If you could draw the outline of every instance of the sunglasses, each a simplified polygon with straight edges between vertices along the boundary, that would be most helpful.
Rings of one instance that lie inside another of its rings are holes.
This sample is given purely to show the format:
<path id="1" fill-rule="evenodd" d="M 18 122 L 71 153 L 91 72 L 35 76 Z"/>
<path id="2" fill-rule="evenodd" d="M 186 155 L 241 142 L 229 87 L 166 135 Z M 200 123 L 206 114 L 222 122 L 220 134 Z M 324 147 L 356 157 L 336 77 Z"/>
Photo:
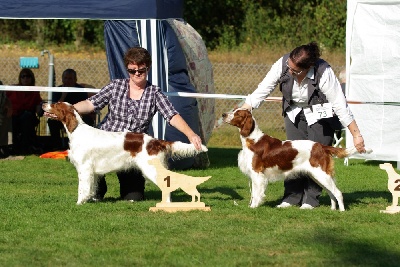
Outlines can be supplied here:
<path id="1" fill-rule="evenodd" d="M 145 68 L 135 70 L 137 69 L 127 69 L 127 71 L 131 74 L 135 75 L 136 73 L 136 71 L 139 75 L 144 73 L 147 72 L 148 68 L 147 67 Z"/>
<path id="2" fill-rule="evenodd" d="M 298 71 L 297 71 L 291 68 L 288 64 L 288 58 L 286 61 L 286 65 L 293 74 L 297 76 L 301 74 L 303 71 L 304 70 Z"/>
<path id="3" fill-rule="evenodd" d="M 31 78 L 31 76 L 29 75 L 21 75 L 21 78 Z"/>

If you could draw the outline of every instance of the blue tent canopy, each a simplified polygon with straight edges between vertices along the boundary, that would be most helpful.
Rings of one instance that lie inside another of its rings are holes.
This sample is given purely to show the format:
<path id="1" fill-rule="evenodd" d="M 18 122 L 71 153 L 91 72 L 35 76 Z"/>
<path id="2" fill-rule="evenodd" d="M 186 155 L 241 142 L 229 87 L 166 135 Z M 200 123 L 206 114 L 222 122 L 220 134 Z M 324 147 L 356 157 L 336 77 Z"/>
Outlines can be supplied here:
<path id="1" fill-rule="evenodd" d="M 105 20 L 105 26 L 104 30 L 107 56 L 110 79 L 129 77 L 123 63 L 123 56 L 128 47 L 139 46 L 146 48 L 152 54 L 152 67 L 148 78 L 150 82 L 159 86 L 166 92 L 197 92 L 189 79 L 186 60 L 180 44 L 167 19 L 181 19 L 183 14 L 183 0 L 72 0 L 68 1 L 62 0 L 1 0 L 0 5 L 0 18 L 19 19 L 94 19 Z M 190 98 L 170 97 L 170 101 L 192 129 L 206 140 L 203 130 L 200 134 L 199 112 L 196 99 Z M 161 139 L 188 142 L 187 138 L 176 129 L 166 124 L 160 116 L 154 116 L 152 127 L 152 134 L 156 137 Z M 187 168 L 193 166 L 194 158 L 169 162 L 172 168 Z"/>
<path id="2" fill-rule="evenodd" d="M 89 19 L 112 20 L 152 19 L 182 18 L 183 10 L 183 0 L 72 0 L 68 1 L 62 0 L 2 0 L 0 3 L 0 18 L 25 19 Z"/>

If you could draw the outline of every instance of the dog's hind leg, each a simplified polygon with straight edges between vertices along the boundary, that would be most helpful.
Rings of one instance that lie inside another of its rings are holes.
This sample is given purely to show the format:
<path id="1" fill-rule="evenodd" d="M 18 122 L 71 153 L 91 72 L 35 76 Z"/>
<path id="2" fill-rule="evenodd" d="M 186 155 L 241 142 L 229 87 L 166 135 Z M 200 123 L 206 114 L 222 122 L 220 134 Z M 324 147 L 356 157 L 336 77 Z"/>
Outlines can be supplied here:
<path id="1" fill-rule="evenodd" d="M 331 210 L 336 210 L 336 198 L 330 191 L 326 189 L 327 192 L 331 200 Z"/>
<path id="2" fill-rule="evenodd" d="M 340 190 L 334 184 L 334 186 L 330 192 L 333 194 L 337 201 L 339 208 L 340 211 L 345 211 L 343 199 L 343 196 Z M 336 209 L 336 205 L 332 205 L 331 208 L 332 209 Z M 336 200 L 334 200 L 331 195 L 331 201 L 333 202 Z"/>
<path id="3" fill-rule="evenodd" d="M 253 208 L 259 207 L 262 203 L 264 199 L 265 195 L 265 192 L 268 184 L 268 180 L 264 178 L 262 174 L 260 174 L 253 172 L 251 175 L 251 194 L 250 207 Z"/>
<path id="4" fill-rule="evenodd" d="M 321 170 L 322 171 L 317 171 L 312 173 L 312 175 L 315 181 L 327 191 L 331 199 L 331 209 L 334 210 L 336 209 L 336 201 L 337 201 L 339 208 L 340 212 L 345 210 L 343 200 L 343 196 L 341 192 L 337 187 L 335 183 L 334 178 L 329 175 Z"/>

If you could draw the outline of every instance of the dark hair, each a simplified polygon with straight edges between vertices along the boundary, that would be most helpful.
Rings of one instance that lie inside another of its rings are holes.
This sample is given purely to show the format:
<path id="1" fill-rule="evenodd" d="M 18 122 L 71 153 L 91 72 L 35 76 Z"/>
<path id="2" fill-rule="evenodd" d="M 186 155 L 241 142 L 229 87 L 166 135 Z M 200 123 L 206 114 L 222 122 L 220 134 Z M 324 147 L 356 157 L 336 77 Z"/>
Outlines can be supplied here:
<path id="1" fill-rule="evenodd" d="M 311 43 L 297 47 L 291 52 L 289 56 L 292 62 L 297 66 L 302 69 L 307 69 L 314 65 L 320 57 L 321 55 L 320 50 L 316 42 L 311 42 Z"/>
<path id="2" fill-rule="evenodd" d="M 63 71 L 62 76 L 63 78 L 65 74 L 71 74 L 76 78 L 77 78 L 77 74 L 75 70 L 73 69 L 67 69 Z"/>
<path id="3" fill-rule="evenodd" d="M 151 61 L 151 56 L 147 50 L 141 47 L 133 47 L 128 49 L 124 56 L 124 63 L 126 68 L 129 64 L 144 65 L 142 64 L 146 65 L 147 68 L 151 67 L 152 59 Z"/>
<path id="4" fill-rule="evenodd" d="M 30 86 L 35 86 L 35 78 L 34 74 L 31 69 L 25 68 L 24 68 L 20 71 L 18 79 L 18 85 L 19 85 L 23 84 L 21 82 L 22 76 L 27 75 L 25 76 L 30 76 L 31 78 L 31 82 Z"/>

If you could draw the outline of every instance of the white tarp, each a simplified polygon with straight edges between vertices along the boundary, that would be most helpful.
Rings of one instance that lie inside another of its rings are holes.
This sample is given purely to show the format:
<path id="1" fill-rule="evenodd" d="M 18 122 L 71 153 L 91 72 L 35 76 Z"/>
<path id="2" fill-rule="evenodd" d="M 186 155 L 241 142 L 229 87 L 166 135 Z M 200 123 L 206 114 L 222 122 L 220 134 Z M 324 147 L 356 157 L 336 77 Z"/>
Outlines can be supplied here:
<path id="1" fill-rule="evenodd" d="M 373 148 L 374 153 L 357 158 L 400 162 L 400 30 L 400 1 L 358 0 L 349 0 L 347 6 L 346 49 L 347 99 L 365 102 L 379 102 L 375 104 L 351 104 L 350 106 L 363 136 L 367 147 Z M 353 147 L 353 141 L 349 132 L 347 134 L 346 147 Z"/>

